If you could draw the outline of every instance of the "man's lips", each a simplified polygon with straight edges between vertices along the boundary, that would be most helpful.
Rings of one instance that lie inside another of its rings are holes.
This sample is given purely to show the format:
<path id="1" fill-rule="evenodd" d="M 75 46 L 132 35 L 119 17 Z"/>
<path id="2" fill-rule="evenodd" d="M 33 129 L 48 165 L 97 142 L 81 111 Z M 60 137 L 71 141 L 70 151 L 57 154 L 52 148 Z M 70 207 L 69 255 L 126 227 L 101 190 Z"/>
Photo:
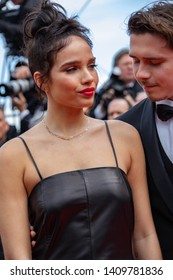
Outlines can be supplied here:
<path id="1" fill-rule="evenodd" d="M 144 90 L 147 90 L 152 89 L 156 87 L 156 85 L 146 84 L 144 85 L 143 86 Z"/>

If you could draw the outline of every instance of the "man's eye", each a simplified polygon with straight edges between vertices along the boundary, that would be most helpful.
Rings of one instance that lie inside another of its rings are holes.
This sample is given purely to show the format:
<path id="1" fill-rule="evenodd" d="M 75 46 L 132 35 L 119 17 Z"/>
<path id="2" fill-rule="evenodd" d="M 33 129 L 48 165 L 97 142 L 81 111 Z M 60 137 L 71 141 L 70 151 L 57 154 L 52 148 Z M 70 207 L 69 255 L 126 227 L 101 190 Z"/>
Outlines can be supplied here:
<path id="1" fill-rule="evenodd" d="M 139 64 L 139 60 L 135 59 L 133 59 L 133 64 Z"/>
<path id="2" fill-rule="evenodd" d="M 158 65 L 161 64 L 161 61 L 153 60 L 155 61 L 150 61 L 150 64 L 154 65 Z"/>

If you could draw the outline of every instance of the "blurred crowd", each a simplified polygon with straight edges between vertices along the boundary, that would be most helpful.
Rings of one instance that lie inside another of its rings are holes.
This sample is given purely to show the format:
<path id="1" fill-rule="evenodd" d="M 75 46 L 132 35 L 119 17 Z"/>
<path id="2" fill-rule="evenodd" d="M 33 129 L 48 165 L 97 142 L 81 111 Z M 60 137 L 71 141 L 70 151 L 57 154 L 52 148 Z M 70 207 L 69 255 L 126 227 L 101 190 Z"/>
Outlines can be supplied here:
<path id="1" fill-rule="evenodd" d="M 88 113 L 93 117 L 100 119 L 112 119 L 123 113 L 124 113 L 137 103 L 146 97 L 146 94 L 136 80 L 135 80 L 133 72 L 133 64 L 132 59 L 129 55 L 129 49 L 123 48 L 117 52 L 113 58 L 112 69 L 110 76 L 107 81 L 103 84 L 99 90 L 97 91 L 95 99 L 95 103 Z"/>
<path id="2" fill-rule="evenodd" d="M 23 21 L 26 15 L 33 10 L 35 6 L 40 4 L 42 0 L 11 0 L 13 1 L 4 0 L 0 2 L 0 34 L 4 36 L 6 51 L 6 59 L 5 63 L 8 68 L 9 80 L 5 83 L 2 78 L 0 81 L 0 98 L 2 102 L 0 102 L 0 143 L 1 145 L 8 140 L 26 131 L 40 121 L 43 117 L 46 110 L 46 100 L 41 98 L 36 97 L 36 89 L 28 65 L 27 60 L 24 56 L 23 47 Z M 10 100 L 12 114 L 17 111 L 20 119 L 19 127 L 12 126 L 7 122 L 8 114 L 6 115 L 7 99 Z M 9 5 L 9 1 L 15 7 Z M 2 68 L 6 70 L 6 66 Z"/>

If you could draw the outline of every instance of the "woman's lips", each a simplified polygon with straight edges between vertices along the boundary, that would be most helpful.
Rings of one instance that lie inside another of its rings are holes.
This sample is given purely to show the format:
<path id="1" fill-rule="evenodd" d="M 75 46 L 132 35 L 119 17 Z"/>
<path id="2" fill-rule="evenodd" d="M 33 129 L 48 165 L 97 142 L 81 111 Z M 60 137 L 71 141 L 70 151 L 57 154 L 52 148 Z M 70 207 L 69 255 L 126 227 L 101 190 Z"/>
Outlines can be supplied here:
<path id="1" fill-rule="evenodd" d="M 83 90 L 78 93 L 85 95 L 84 96 L 90 97 L 93 96 L 95 92 L 95 88 L 87 88 Z"/>

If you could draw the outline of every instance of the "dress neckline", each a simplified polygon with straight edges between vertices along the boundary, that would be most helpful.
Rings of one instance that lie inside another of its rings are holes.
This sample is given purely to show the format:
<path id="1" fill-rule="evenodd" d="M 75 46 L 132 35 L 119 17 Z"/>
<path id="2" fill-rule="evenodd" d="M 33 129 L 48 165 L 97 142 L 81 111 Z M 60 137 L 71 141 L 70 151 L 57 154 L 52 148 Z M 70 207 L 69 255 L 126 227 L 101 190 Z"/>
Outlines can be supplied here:
<path id="1" fill-rule="evenodd" d="M 100 167 L 95 167 L 80 169 L 66 171 L 58 173 L 53 174 L 41 179 L 40 180 L 33 188 L 29 194 L 28 197 L 29 200 L 32 195 L 32 193 L 34 193 L 38 188 L 40 186 L 45 182 L 46 182 L 46 181 L 59 176 L 65 176 L 72 173 L 77 173 L 90 171 L 94 170 L 93 171 L 101 169 L 105 170 L 106 169 L 113 169 L 118 170 L 126 177 L 127 175 L 122 169 L 116 166 L 104 166 Z"/>

